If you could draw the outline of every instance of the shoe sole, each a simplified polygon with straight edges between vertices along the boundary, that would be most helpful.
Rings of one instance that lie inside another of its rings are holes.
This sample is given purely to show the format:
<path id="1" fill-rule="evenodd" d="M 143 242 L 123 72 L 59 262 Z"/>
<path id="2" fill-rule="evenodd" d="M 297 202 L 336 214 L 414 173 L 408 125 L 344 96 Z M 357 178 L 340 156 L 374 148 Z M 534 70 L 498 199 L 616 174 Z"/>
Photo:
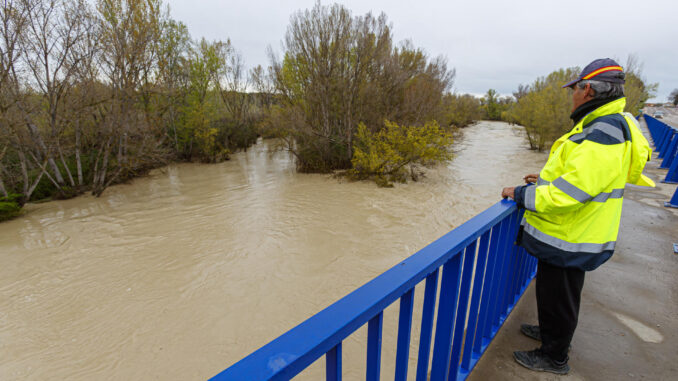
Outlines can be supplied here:
<path id="1" fill-rule="evenodd" d="M 564 375 L 568 374 L 570 369 L 568 368 L 564 369 L 560 371 L 552 369 L 538 368 L 530 366 L 523 362 L 514 355 L 513 356 L 515 361 L 522 366 L 530 370 L 537 371 L 546 372 L 555 374 L 560 375 Z"/>

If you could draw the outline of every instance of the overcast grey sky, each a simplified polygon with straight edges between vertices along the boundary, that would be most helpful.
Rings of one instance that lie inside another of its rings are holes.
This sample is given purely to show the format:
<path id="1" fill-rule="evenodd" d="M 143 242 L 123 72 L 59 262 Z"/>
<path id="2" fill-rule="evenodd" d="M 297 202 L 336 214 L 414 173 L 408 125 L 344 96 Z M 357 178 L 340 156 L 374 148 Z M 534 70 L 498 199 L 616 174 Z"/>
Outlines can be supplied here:
<path id="1" fill-rule="evenodd" d="M 670 92 L 678 87 L 678 0 L 631 1 L 627 0 L 608 1 L 584 0 L 558 1 L 541 0 L 485 1 L 421 0 L 417 1 L 377 0 L 344 0 L 336 2 L 344 5 L 356 15 L 385 13 L 393 27 L 394 41 L 412 40 L 415 46 L 423 48 L 432 56 L 443 55 L 457 72 L 454 88 L 455 92 L 481 94 L 492 88 L 503 94 L 510 94 L 520 84 L 526 84 L 561 67 L 584 66 L 595 58 L 619 58 L 623 67 L 629 54 L 637 54 L 644 67 L 643 74 L 647 81 L 660 83 L 655 101 L 665 102 Z M 205 37 L 210 40 L 230 38 L 235 48 L 241 52 L 247 66 L 268 65 L 266 49 L 269 45 L 279 54 L 291 13 L 313 7 L 315 0 L 225 0 L 164 0 L 170 5 L 172 18 L 185 22 L 193 38 Z M 335 3 L 323 0 L 322 4 Z"/>

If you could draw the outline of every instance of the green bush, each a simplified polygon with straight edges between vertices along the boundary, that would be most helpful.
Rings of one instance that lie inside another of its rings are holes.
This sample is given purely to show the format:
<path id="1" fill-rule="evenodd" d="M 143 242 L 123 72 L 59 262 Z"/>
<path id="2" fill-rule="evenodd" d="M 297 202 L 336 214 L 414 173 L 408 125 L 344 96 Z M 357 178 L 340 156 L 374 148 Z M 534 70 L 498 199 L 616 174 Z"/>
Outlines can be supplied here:
<path id="1" fill-rule="evenodd" d="M 359 124 L 354 149 L 354 155 L 352 160 L 353 168 L 348 172 L 349 176 L 355 179 L 363 179 L 372 178 L 380 186 L 392 186 L 392 182 L 406 182 L 408 175 L 416 181 L 416 166 L 428 166 L 440 162 L 444 162 L 453 158 L 449 148 L 453 141 L 452 135 L 439 127 L 438 123 L 434 121 L 427 123 L 423 126 L 402 126 L 393 122 L 385 121 L 385 128 L 373 134 L 363 123 Z"/>
<path id="2" fill-rule="evenodd" d="M 19 194 L 10 194 L 9 197 L 0 198 L 0 222 L 8 220 L 13 218 L 17 216 L 21 213 L 21 200 L 23 196 Z"/>

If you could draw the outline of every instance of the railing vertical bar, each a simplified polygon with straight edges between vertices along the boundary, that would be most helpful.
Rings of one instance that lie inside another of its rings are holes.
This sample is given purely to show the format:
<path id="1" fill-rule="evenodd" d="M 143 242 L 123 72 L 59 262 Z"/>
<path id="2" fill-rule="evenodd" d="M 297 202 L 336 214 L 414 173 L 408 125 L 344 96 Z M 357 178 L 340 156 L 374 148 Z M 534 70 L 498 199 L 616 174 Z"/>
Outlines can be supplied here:
<path id="1" fill-rule="evenodd" d="M 452 343 L 452 327 L 454 320 L 457 307 L 460 280 L 461 262 L 462 257 L 461 253 L 456 253 L 451 259 L 446 262 L 443 268 L 440 296 L 438 304 L 438 312 L 432 364 L 431 381 L 441 381 L 446 380 L 449 366 L 451 345 Z"/>
<path id="2" fill-rule="evenodd" d="M 516 253 L 518 260 L 517 277 L 516 275 L 517 280 L 512 297 L 512 304 L 516 303 L 520 296 L 525 283 L 526 278 L 526 267 L 527 259 L 524 254 L 521 247 L 516 247 Z"/>
<path id="3" fill-rule="evenodd" d="M 517 285 L 514 291 L 513 304 L 515 304 L 519 299 L 521 295 L 521 290 L 523 290 L 527 276 L 527 257 L 525 256 L 523 247 L 519 246 L 516 246 L 516 253 L 518 257 L 519 262 L 518 273 L 518 280 Z M 519 212 L 517 231 L 520 229 L 520 222 L 523 217 L 523 211 Z"/>
<path id="4" fill-rule="evenodd" d="M 491 238 L 490 247 L 488 253 L 488 261 L 485 279 L 483 285 L 483 293 L 481 299 L 481 307 L 478 332 L 476 335 L 476 341 L 474 345 L 474 349 L 478 355 L 482 352 L 482 341 L 484 337 L 488 337 L 491 329 L 491 318 L 492 306 L 490 302 L 492 298 L 496 276 L 495 272 L 496 268 L 498 247 L 500 236 L 502 221 L 493 227 L 491 231 Z"/>
<path id="5" fill-rule="evenodd" d="M 407 375 L 409 356 L 410 339 L 414 297 L 414 289 L 411 289 L 400 298 L 399 325 L 397 343 L 395 379 L 404 381 L 407 379 Z"/>
<path id="6" fill-rule="evenodd" d="M 507 258 L 506 252 L 506 240 L 509 233 L 509 229 L 511 220 L 508 216 L 502 226 L 500 237 L 500 241 L 498 245 L 497 257 L 497 264 L 495 268 L 496 280 L 492 286 L 494 291 L 490 302 L 492 311 L 491 316 L 491 328 L 488 337 L 494 336 L 495 326 L 498 326 L 500 322 L 502 312 L 501 307 L 501 296 L 504 285 L 505 267 L 506 267 L 505 263 Z"/>
<path id="7" fill-rule="evenodd" d="M 471 290 L 471 281 L 476 254 L 477 240 L 469 244 L 465 249 L 461 280 L 460 290 L 455 322 L 451 357 L 448 375 L 448 380 L 457 380 L 459 372 L 461 348 L 463 340 L 467 312 Z"/>
<path id="8" fill-rule="evenodd" d="M 426 277 L 425 290 L 419 345 L 416 381 L 427 381 L 428 377 L 428 369 L 430 354 L 431 343 L 436 297 L 437 293 L 439 268 Z"/>
<path id="9" fill-rule="evenodd" d="M 512 285 L 509 296 L 509 308 L 515 304 L 516 300 L 516 296 L 521 288 L 523 283 L 522 274 L 522 263 L 523 258 L 520 252 L 521 247 L 515 244 L 515 238 L 517 234 L 518 228 L 518 223 L 515 224 L 512 245 L 512 255 L 514 259 L 514 265 L 512 269 L 513 272 L 510 275 L 513 279 Z M 521 213 L 517 213 L 517 219 L 519 222 L 521 218 Z"/>
<path id="10" fill-rule="evenodd" d="M 481 329 L 475 329 L 480 326 L 479 322 L 482 322 L 479 311 L 481 291 L 485 277 L 486 271 L 486 267 L 490 237 L 490 231 L 486 231 L 480 238 L 476 268 L 471 301 L 471 305 L 469 315 L 469 320 L 464 347 L 464 352 L 462 358 L 462 369 L 469 370 L 472 353 L 473 349 L 477 331 L 477 336 L 481 336 L 480 333 Z"/>
<path id="11" fill-rule="evenodd" d="M 518 217 L 517 212 L 513 212 L 510 217 L 509 231 L 505 241 L 505 253 L 507 257 L 505 261 L 505 267 L 504 267 L 501 285 L 503 286 L 501 301 L 501 313 L 500 322 L 504 320 L 507 316 L 510 303 L 509 296 L 511 292 L 513 277 L 509 276 L 513 274 L 513 268 L 515 261 L 515 257 L 514 253 L 515 245 L 513 244 L 517 231 L 516 226 Z"/>
<path id="12" fill-rule="evenodd" d="M 341 342 L 326 353 L 326 381 L 342 381 L 342 344 Z"/>
<path id="13" fill-rule="evenodd" d="M 366 380 L 369 381 L 378 381 L 380 377 L 381 353 L 383 318 L 383 311 L 368 321 L 367 363 Z"/>

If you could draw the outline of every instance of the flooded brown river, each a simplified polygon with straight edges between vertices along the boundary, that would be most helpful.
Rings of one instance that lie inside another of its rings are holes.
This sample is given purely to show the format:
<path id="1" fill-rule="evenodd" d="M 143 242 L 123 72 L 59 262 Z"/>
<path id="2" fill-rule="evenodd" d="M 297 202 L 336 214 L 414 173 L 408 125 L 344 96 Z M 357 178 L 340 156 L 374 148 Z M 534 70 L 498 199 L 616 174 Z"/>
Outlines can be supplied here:
<path id="1" fill-rule="evenodd" d="M 519 185 L 524 174 L 538 171 L 547 156 L 529 151 L 520 135 L 505 123 L 483 122 L 464 130 L 455 143 L 456 157 L 450 164 L 429 170 L 425 178 L 387 190 L 369 182 L 349 182 L 326 175 L 295 173 L 293 161 L 287 152 L 270 152 L 265 141 L 223 163 L 210 165 L 190 164 L 172 165 L 143 178 L 107 189 L 101 198 L 85 196 L 76 199 L 29 205 L 24 216 L 0 225 L 0 380 L 150 380 L 201 380 L 212 376 L 384 271 L 499 200 L 502 185 Z M 344 377 L 348 380 L 364 378 L 365 329 L 360 330 L 344 344 Z M 382 377 L 392 378 L 397 304 L 385 311 Z M 298 378 L 316 379 L 325 364 L 322 358 Z M 422 292 L 417 287 L 415 310 L 420 309 Z M 412 338 L 418 337 L 419 323 L 415 316 Z"/>

